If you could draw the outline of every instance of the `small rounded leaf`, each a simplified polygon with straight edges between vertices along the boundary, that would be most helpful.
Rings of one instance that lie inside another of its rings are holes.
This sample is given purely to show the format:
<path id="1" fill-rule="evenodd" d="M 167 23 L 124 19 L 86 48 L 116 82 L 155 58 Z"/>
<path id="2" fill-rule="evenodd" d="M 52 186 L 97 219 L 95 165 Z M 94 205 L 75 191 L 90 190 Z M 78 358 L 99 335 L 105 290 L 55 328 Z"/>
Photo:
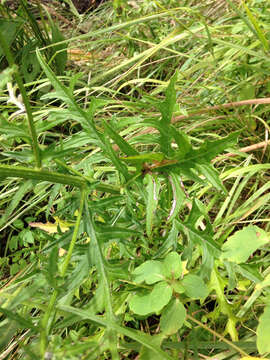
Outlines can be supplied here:
<path id="1" fill-rule="evenodd" d="M 153 313 L 159 313 L 167 305 L 171 298 L 172 294 L 172 290 L 170 286 L 165 282 L 160 282 L 154 286 L 151 292 L 144 292 L 141 294 L 137 294 L 132 297 L 129 303 L 130 309 L 135 313 L 142 316 L 147 315 Z"/>
<path id="2" fill-rule="evenodd" d="M 185 288 L 185 292 L 187 296 L 193 299 L 197 299 L 206 298 L 209 292 L 207 287 L 203 281 L 200 277 L 196 275 L 189 274 L 185 276 L 181 282 L 182 286 Z"/>
<path id="3" fill-rule="evenodd" d="M 186 310 L 182 303 L 181 304 L 180 300 L 175 298 L 168 304 L 162 313 L 161 319 L 160 322 L 160 328 L 162 332 L 163 333 L 168 336 L 173 334 L 177 332 L 182 326 L 184 322 L 186 315 Z"/>
<path id="4" fill-rule="evenodd" d="M 234 235 L 230 236 L 227 241 L 223 244 L 222 249 L 223 252 L 220 259 L 227 259 L 232 262 L 234 262 L 238 264 L 246 262 L 251 255 L 259 248 L 263 246 L 268 243 L 269 243 L 270 239 L 268 234 L 263 230 L 258 227 L 253 225 L 249 225 L 249 226 L 245 228 L 234 233 Z"/>
<path id="5" fill-rule="evenodd" d="M 164 277 L 162 274 L 162 264 L 160 261 L 150 260 L 145 262 L 136 268 L 133 272 L 133 277 L 135 282 L 138 283 L 146 282 L 146 284 L 153 284 L 164 279 Z"/>
<path id="6" fill-rule="evenodd" d="M 171 279 L 176 279 L 180 277 L 182 273 L 182 268 L 181 257 L 178 253 L 174 252 L 170 252 L 172 253 L 167 254 L 163 262 L 163 273 L 166 278 Z"/>

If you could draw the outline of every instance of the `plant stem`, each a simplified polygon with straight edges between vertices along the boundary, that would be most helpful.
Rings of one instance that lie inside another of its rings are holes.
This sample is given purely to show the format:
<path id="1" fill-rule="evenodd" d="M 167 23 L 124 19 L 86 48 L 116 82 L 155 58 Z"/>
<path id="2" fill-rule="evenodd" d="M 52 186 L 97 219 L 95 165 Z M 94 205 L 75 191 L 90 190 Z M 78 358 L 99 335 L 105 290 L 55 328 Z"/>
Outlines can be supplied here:
<path id="1" fill-rule="evenodd" d="M 32 147 L 35 159 L 36 165 L 37 168 L 41 168 L 42 164 L 41 163 L 41 158 L 40 149 L 38 144 L 37 135 L 34 123 L 31 106 L 24 86 L 22 78 L 18 70 L 17 66 L 16 69 L 14 73 L 15 79 L 19 88 L 22 97 L 26 112 L 27 116 L 29 129 L 31 134 L 32 142 Z M 0 44 L 8 61 L 10 67 L 14 66 L 15 65 L 14 58 L 11 51 L 8 46 L 6 41 L 2 33 L 0 31 Z"/>
<path id="2" fill-rule="evenodd" d="M 192 316 L 187 314 L 187 318 L 189 319 L 203 328 L 207 331 L 211 333 L 222 341 L 226 343 L 231 347 L 241 354 L 241 356 L 245 356 L 248 357 L 249 355 L 244 351 L 232 342 L 224 337 L 225 336 L 221 335 L 204 324 Z"/>
<path id="3" fill-rule="evenodd" d="M 70 174 L 63 174 L 56 172 L 38 169 L 30 169 L 26 167 L 5 165 L 0 165 L 0 171 L 1 177 L 17 177 L 25 179 L 31 179 L 41 181 L 48 181 L 54 183 L 59 183 L 65 185 L 75 186 L 80 188 L 84 186 L 91 185 L 90 181 L 87 182 L 87 179 L 82 177 L 69 175 Z M 93 182 L 94 188 L 100 191 L 112 193 L 119 194 L 119 189 L 114 186 L 103 184 Z"/>

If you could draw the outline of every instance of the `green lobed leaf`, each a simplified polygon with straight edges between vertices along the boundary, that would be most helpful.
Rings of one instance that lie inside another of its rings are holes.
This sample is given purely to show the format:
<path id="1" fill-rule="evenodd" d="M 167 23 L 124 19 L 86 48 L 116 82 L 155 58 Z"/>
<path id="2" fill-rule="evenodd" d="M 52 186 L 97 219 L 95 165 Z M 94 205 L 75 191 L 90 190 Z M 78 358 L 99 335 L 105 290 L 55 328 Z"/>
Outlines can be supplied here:
<path id="1" fill-rule="evenodd" d="M 199 276 L 191 274 L 186 274 L 181 282 L 181 285 L 185 288 L 185 292 L 187 296 L 193 299 L 203 299 L 207 297 L 209 292 L 207 287 L 204 282 Z"/>
<path id="2" fill-rule="evenodd" d="M 192 145 L 191 145 L 188 137 L 185 133 L 178 129 L 176 129 L 172 124 L 171 126 L 171 130 L 176 143 L 178 146 L 179 151 L 179 155 L 180 155 L 183 157 L 190 151 L 192 150 Z"/>
<path id="3" fill-rule="evenodd" d="M 86 131 L 90 130 L 94 134 L 101 140 L 101 136 L 100 135 L 91 121 L 89 121 L 89 117 L 87 113 L 79 107 L 71 91 L 60 82 L 52 70 L 48 65 L 45 60 L 41 55 L 40 51 L 37 48 L 36 52 L 37 58 L 42 68 L 55 90 L 58 98 L 63 100 L 69 107 L 69 110 L 73 112 L 75 116 L 77 121 L 79 121 Z"/>
<path id="4" fill-rule="evenodd" d="M 160 281 L 164 279 L 163 272 L 163 265 L 160 261 L 152 260 L 148 260 L 136 268 L 133 272 L 134 281 L 139 284 L 143 282 L 147 284 L 153 284 Z"/>
<path id="5" fill-rule="evenodd" d="M 167 305 L 171 298 L 172 294 L 172 288 L 165 282 L 163 281 L 156 284 L 151 291 L 144 291 L 141 293 L 137 292 L 131 299 L 129 302 L 130 309 L 136 314 L 144 316 L 154 313 L 159 314 L 162 309 Z"/>
<path id="6" fill-rule="evenodd" d="M 181 257 L 178 253 L 174 252 L 170 252 L 172 253 L 167 254 L 162 264 L 163 266 L 163 272 L 164 276 L 168 279 L 177 279 L 181 276 L 182 272 L 182 266 Z"/>
<path id="7" fill-rule="evenodd" d="M 213 267 L 213 263 L 214 259 L 219 257 L 221 252 L 219 244 L 213 239 L 214 233 L 205 209 L 203 204 L 197 199 L 193 199 L 192 208 L 190 213 L 188 217 L 184 223 L 177 221 L 177 226 L 179 230 L 185 233 L 188 239 L 189 244 L 188 244 L 191 249 L 196 245 L 200 246 L 202 254 L 202 263 L 200 273 L 204 277 L 209 279 Z M 198 227 L 203 216 L 204 218 L 204 223 L 205 229 L 203 230 Z"/>
<path id="8" fill-rule="evenodd" d="M 201 147 L 197 149 L 193 149 L 188 153 L 186 155 L 184 159 L 180 158 L 179 162 L 182 163 L 190 162 L 191 163 L 203 163 L 211 161 L 213 158 L 229 147 L 233 146 L 237 142 L 237 138 L 239 134 L 239 132 L 234 132 L 226 137 L 213 141 L 205 141 Z"/>
<path id="9" fill-rule="evenodd" d="M 131 176 L 128 171 L 126 164 L 122 163 L 114 150 L 107 136 L 103 136 L 103 142 L 107 156 L 109 156 L 112 162 L 116 168 L 119 172 L 119 173 L 123 175 L 126 181 L 128 181 L 129 180 Z"/>
<path id="10" fill-rule="evenodd" d="M 205 176 L 208 181 L 216 188 L 226 193 L 227 191 L 226 189 L 220 180 L 218 171 L 215 170 L 211 164 L 198 164 L 197 162 L 196 167 L 196 169 L 199 170 L 200 173 Z"/>
<path id="11" fill-rule="evenodd" d="M 155 106 L 160 110 L 162 117 L 161 121 L 159 122 L 161 127 L 160 136 L 160 140 L 161 152 L 167 155 L 171 155 L 172 151 L 171 144 L 172 138 L 172 134 L 169 125 L 170 125 L 174 109 L 176 102 L 176 94 L 175 85 L 177 78 L 177 72 L 171 79 L 165 93 L 165 100 Z"/>
<path id="12" fill-rule="evenodd" d="M 265 231 L 254 225 L 250 225 L 250 226 L 238 231 L 233 235 L 223 244 L 222 249 L 223 252 L 220 259 L 226 259 L 237 264 L 246 262 L 248 259 L 257 249 L 266 244 L 269 243 L 270 239 L 268 234 Z"/>
<path id="13" fill-rule="evenodd" d="M 168 336 L 172 335 L 178 331 L 182 326 L 185 320 L 186 314 L 186 310 L 184 306 L 180 301 L 178 298 L 173 298 L 163 311 L 161 317 L 160 322 L 160 326 L 161 332 Z"/>
<path id="14" fill-rule="evenodd" d="M 117 323 L 110 320 L 104 318 L 104 316 L 96 316 L 90 313 L 89 311 L 85 310 L 78 309 L 74 307 L 68 306 L 58 306 L 62 310 L 71 313 L 83 319 L 87 319 L 101 326 L 105 327 L 109 327 L 113 329 L 119 333 L 132 339 L 151 350 L 159 356 L 163 356 L 164 359 L 173 360 L 170 356 L 158 346 L 156 339 L 151 336 L 140 331 L 118 325 Z"/>
<path id="15" fill-rule="evenodd" d="M 158 258 L 162 256 L 171 248 L 176 249 L 178 238 L 178 230 L 176 224 L 176 220 L 173 220 L 172 225 L 172 227 L 167 237 L 163 240 L 163 244 L 161 245 L 159 249 L 156 253 L 153 258 Z"/>
<path id="16" fill-rule="evenodd" d="M 162 126 L 164 126 L 163 131 L 167 133 L 168 129 L 164 127 L 170 124 L 174 109 L 176 102 L 176 95 L 175 84 L 177 80 L 177 73 L 175 73 L 171 78 L 168 86 L 165 92 L 165 99 L 164 101 L 157 104 L 157 106 L 161 113 L 162 117 L 161 122 Z"/>
<path id="17" fill-rule="evenodd" d="M 13 211 L 17 208 L 20 202 L 27 192 L 28 193 L 33 187 L 32 179 L 27 181 L 23 182 L 19 187 L 16 193 L 13 197 L 4 214 L 1 218 L 0 221 L 0 226 L 2 226 L 8 219 L 11 215 Z"/>

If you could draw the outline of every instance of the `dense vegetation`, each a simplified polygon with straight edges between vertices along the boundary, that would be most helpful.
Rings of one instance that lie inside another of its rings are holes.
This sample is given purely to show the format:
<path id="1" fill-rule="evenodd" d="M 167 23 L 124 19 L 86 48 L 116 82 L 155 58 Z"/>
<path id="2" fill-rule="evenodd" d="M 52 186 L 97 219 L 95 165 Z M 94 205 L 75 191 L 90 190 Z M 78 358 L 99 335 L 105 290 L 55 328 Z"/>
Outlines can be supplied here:
<path id="1" fill-rule="evenodd" d="M 0 7 L 0 210 L 0 353 L 0 359 L 236 359 L 248 357 L 269 358 L 270 350 L 269 191 L 269 77 L 270 3 L 266 0 L 236 1 L 232 0 L 184 1 L 168 0 L 104 1 L 80 14 L 71 1 L 20 1 L 15 7 L 2 0 Z"/>

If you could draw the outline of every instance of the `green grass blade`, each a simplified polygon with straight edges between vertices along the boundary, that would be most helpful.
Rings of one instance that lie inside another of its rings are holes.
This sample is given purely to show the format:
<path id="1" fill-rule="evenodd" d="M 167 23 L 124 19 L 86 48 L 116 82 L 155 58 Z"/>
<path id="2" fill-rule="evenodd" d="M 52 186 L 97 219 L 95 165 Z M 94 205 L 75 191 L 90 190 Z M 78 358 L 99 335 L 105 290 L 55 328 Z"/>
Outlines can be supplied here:
<path id="1" fill-rule="evenodd" d="M 21 184 L 15 195 L 13 197 L 3 216 L 1 217 L 0 222 L 0 227 L 6 222 L 12 213 L 18 206 L 21 200 L 22 200 L 26 193 L 27 193 L 33 188 L 33 184 L 31 180 L 29 180 Z M 0 170 L 1 172 L 1 168 Z"/>
<path id="2" fill-rule="evenodd" d="M 255 34 L 257 37 L 261 42 L 263 46 L 266 51 L 269 51 L 269 43 L 265 36 L 264 35 L 256 19 L 253 15 L 251 11 L 249 9 L 247 5 L 243 2 L 243 4 L 247 13 L 248 16 L 255 29 Z"/>

